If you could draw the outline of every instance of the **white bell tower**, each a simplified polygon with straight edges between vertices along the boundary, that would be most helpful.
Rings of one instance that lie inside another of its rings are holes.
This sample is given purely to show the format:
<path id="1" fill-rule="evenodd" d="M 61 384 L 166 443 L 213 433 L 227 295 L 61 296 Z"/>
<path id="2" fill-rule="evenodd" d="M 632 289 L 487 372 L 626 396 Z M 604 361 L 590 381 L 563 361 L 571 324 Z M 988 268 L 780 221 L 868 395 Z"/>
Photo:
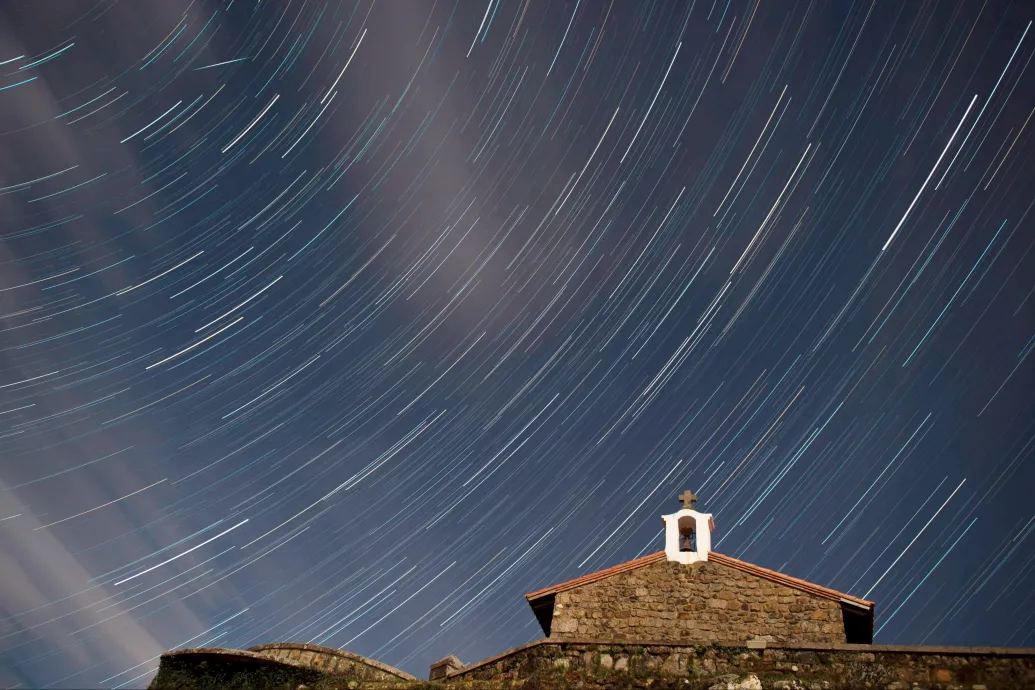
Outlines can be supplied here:
<path id="1" fill-rule="evenodd" d="M 685 491 L 678 497 L 685 507 L 675 513 L 661 516 L 666 525 L 665 550 L 667 560 L 688 565 L 696 562 L 707 561 L 711 546 L 711 532 L 714 528 L 713 515 L 696 512 L 693 507 L 697 498 L 691 491 Z"/>

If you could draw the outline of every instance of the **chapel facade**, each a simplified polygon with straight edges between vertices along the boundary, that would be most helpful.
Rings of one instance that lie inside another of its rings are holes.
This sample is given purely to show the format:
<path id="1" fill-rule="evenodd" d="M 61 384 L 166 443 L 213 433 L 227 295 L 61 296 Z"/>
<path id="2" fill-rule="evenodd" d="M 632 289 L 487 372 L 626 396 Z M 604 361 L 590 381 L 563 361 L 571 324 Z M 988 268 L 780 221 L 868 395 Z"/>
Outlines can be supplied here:
<path id="1" fill-rule="evenodd" d="M 589 640 L 645 640 L 697 644 L 760 641 L 772 644 L 801 643 L 872 643 L 874 603 L 866 600 L 711 551 L 711 534 L 714 529 L 714 516 L 694 510 L 695 495 L 686 491 L 681 498 L 685 508 L 663 517 L 666 527 L 664 550 L 525 595 L 547 638 L 562 641 Z"/>

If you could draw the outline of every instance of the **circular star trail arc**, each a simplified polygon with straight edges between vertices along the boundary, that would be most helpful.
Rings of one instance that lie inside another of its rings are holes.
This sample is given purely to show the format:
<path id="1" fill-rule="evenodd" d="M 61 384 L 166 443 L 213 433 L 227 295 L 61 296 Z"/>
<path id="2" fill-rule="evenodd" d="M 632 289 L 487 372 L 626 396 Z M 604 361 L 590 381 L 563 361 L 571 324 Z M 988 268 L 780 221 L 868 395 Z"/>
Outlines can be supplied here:
<path id="1" fill-rule="evenodd" d="M 876 601 L 877 642 L 1035 645 L 1034 518 L 1026 495 L 1035 478 L 1035 260 L 1032 210 L 1035 16 L 1026 2 L 891 3 L 506 1 L 39 2 L 0 7 L 0 681 L 22 687 L 143 686 L 164 649 L 296 641 L 346 647 L 423 676 L 430 662 L 451 653 L 475 661 L 539 636 L 522 593 L 662 548 L 658 517 L 689 487 L 716 518 L 715 550 Z"/>

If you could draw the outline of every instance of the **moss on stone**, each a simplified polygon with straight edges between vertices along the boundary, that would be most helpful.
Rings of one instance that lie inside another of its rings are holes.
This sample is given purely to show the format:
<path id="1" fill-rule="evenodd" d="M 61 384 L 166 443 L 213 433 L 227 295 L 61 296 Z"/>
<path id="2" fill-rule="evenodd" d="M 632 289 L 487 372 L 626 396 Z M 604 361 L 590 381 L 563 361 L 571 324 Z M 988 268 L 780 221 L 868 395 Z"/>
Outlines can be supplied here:
<path id="1" fill-rule="evenodd" d="M 241 664 L 230 661 L 210 660 L 195 662 L 190 659 L 163 659 L 159 672 L 149 686 L 149 690 L 296 690 L 299 685 L 314 685 L 323 674 L 315 670 L 268 664 Z"/>

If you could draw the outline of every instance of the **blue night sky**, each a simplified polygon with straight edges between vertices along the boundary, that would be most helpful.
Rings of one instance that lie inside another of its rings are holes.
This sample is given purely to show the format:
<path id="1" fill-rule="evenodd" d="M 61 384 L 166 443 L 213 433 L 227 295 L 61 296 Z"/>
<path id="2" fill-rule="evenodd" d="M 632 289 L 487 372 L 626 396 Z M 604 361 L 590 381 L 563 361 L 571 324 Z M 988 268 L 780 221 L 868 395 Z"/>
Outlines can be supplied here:
<path id="1" fill-rule="evenodd" d="M 471 663 L 542 635 L 522 594 L 662 548 L 661 517 L 689 487 L 716 521 L 713 550 L 876 601 L 876 643 L 1035 646 L 1035 182 L 1035 10 L 1030 2 L 663 0 L 11 0 L 0 5 L 0 685 L 7 687 L 143 687 L 166 649 L 295 641 L 345 648 L 426 677 L 430 663 L 451 653 Z"/>

